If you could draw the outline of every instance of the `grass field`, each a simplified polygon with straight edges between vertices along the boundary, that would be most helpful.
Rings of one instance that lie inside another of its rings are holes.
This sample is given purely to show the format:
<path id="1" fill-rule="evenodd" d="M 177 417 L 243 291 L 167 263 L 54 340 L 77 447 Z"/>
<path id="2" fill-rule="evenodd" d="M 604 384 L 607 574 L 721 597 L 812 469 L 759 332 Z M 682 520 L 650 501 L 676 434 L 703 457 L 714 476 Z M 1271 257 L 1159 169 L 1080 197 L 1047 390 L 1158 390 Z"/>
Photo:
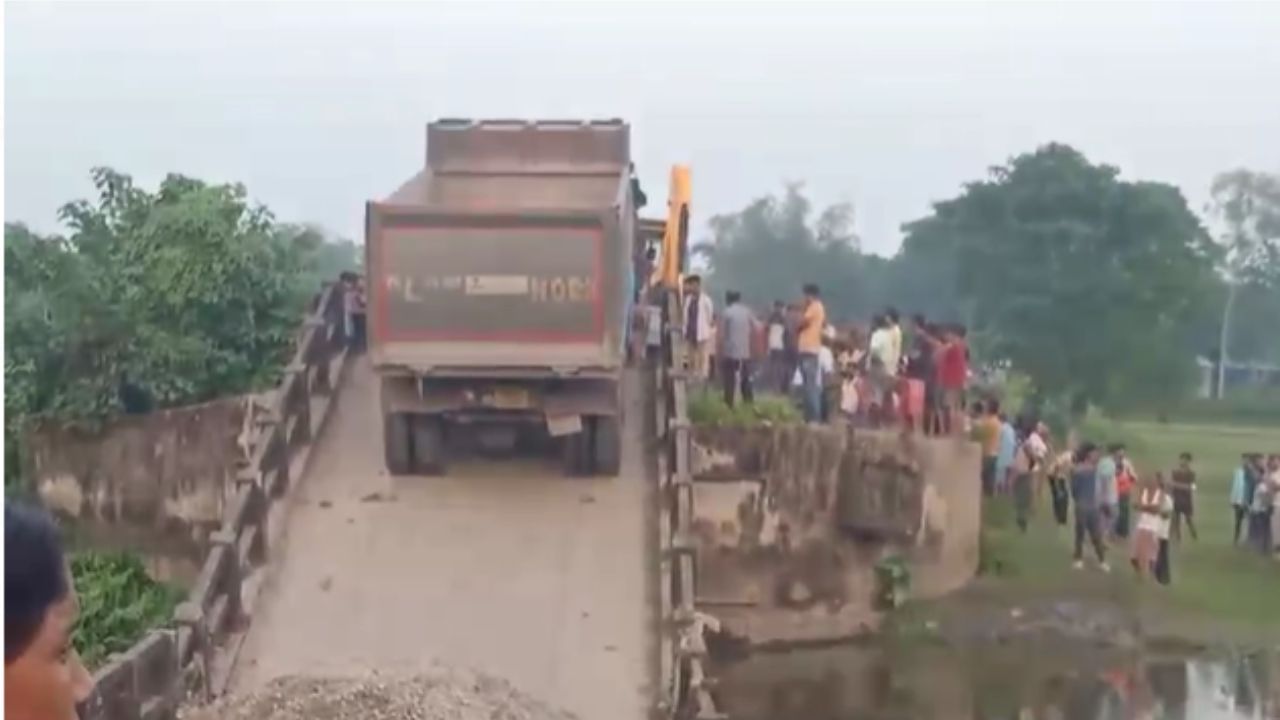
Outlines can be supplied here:
<path id="1" fill-rule="evenodd" d="M 1228 503 L 1230 479 L 1243 451 L 1280 452 L 1280 427 L 1113 422 L 1091 422 L 1087 439 L 1100 443 L 1125 441 L 1140 475 L 1173 468 L 1181 451 L 1192 452 L 1199 482 L 1195 506 L 1199 541 L 1193 541 L 1185 531 L 1182 541 L 1173 548 L 1173 584 L 1169 587 L 1137 582 L 1128 565 L 1129 546 L 1113 545 L 1109 550 L 1113 573 L 1106 576 L 1091 569 L 1082 573 L 1070 569 L 1072 527 L 1058 527 L 1052 518 L 1047 491 L 1040 495 L 1030 531 L 1024 536 L 1013 526 L 1011 509 L 1006 498 L 994 498 L 984 509 L 984 562 L 992 576 L 981 581 L 1001 594 L 1067 597 L 1081 595 L 1104 597 L 1140 610 L 1166 634 L 1202 639 L 1229 637 L 1273 640 L 1280 632 L 1280 562 L 1231 545 L 1233 517 Z"/>

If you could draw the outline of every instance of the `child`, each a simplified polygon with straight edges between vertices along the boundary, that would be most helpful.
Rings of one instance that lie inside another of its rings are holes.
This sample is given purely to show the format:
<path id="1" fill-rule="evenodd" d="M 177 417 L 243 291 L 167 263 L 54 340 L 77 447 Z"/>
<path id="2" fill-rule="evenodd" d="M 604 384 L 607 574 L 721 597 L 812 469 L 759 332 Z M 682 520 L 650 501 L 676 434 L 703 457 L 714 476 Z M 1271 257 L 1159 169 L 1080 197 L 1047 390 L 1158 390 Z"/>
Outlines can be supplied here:
<path id="1" fill-rule="evenodd" d="M 1137 479 L 1133 467 L 1126 457 L 1124 447 L 1120 445 L 1116 455 L 1116 464 L 1117 470 L 1115 481 L 1118 503 L 1114 531 L 1116 538 L 1128 539 L 1130 533 L 1131 517 L 1131 495 Z"/>
<path id="2" fill-rule="evenodd" d="M 1170 530 L 1176 507 L 1176 501 L 1171 493 L 1165 493 L 1161 502 L 1161 520 L 1158 533 L 1159 541 L 1159 547 L 1154 572 L 1157 582 L 1166 586 L 1171 584 L 1171 563 Z"/>
<path id="3" fill-rule="evenodd" d="M 1198 540 L 1198 534 L 1194 524 L 1194 493 L 1196 486 L 1196 475 L 1191 466 L 1192 460 L 1192 454 L 1184 451 L 1180 455 L 1178 468 L 1172 472 L 1171 479 L 1172 500 L 1174 508 L 1172 518 L 1171 535 L 1174 540 L 1181 541 L 1181 526 L 1184 518 L 1189 531 L 1193 540 Z"/>
<path id="4" fill-rule="evenodd" d="M 1143 484 L 1138 490 L 1136 507 L 1137 517 L 1136 530 L 1133 541 L 1132 564 L 1139 579 L 1143 579 L 1147 573 L 1152 571 L 1158 558 L 1160 533 L 1162 520 L 1161 515 L 1165 502 L 1164 480 L 1163 473 L 1157 472 L 1153 479 Z"/>

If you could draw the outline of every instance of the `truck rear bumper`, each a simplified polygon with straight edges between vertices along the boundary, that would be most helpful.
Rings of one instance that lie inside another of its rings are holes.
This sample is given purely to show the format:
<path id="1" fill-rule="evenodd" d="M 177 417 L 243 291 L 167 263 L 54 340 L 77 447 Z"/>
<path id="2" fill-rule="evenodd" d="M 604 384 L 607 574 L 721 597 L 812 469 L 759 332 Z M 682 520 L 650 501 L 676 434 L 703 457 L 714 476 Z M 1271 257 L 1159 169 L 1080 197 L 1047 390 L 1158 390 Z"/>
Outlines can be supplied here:
<path id="1" fill-rule="evenodd" d="M 618 377 L 507 377 L 484 375 L 473 377 L 396 374 L 383 376 L 381 391 L 383 411 L 450 415 L 475 421 L 541 421 L 545 419 L 578 415 L 613 416 L 620 412 L 620 383 Z"/>

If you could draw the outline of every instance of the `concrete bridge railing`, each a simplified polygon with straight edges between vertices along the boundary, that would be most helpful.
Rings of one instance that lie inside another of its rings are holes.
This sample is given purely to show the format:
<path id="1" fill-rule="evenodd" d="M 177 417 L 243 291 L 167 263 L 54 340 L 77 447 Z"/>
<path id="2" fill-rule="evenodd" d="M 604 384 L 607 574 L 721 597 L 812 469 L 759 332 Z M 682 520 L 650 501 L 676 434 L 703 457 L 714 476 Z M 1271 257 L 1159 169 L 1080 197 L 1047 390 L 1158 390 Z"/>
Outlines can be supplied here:
<path id="1" fill-rule="evenodd" d="M 225 509 L 220 529 L 213 534 L 205 560 L 188 597 L 175 611 L 175 629 L 154 629 L 128 650 L 116 656 L 95 673 L 96 688 L 79 713 L 87 720 L 160 720 L 171 717 L 188 694 L 209 698 L 213 693 L 217 668 L 230 638 L 243 630 L 245 622 L 243 587 L 252 570 L 265 564 L 269 548 L 271 511 L 288 495 L 293 477 L 305 467 L 316 430 L 322 426 L 347 357 L 341 284 L 330 282 L 314 298 L 297 336 L 295 353 L 261 417 L 250 433 L 251 458 L 237 470 L 234 496 Z"/>
<path id="2" fill-rule="evenodd" d="M 660 679 L 662 691 L 661 710 L 669 717 L 709 720 L 726 717 L 717 711 L 710 689 L 714 683 L 706 674 L 707 649 L 702 630 L 715 619 L 699 612 L 696 606 L 696 545 L 692 542 L 693 504 L 693 476 L 691 466 L 691 425 L 688 415 L 689 382 L 684 367 L 681 321 L 683 314 L 673 296 L 667 296 L 664 311 L 664 345 L 661 359 L 654 367 L 655 436 L 660 448 L 657 454 L 659 490 L 658 494 L 660 617 Z"/>

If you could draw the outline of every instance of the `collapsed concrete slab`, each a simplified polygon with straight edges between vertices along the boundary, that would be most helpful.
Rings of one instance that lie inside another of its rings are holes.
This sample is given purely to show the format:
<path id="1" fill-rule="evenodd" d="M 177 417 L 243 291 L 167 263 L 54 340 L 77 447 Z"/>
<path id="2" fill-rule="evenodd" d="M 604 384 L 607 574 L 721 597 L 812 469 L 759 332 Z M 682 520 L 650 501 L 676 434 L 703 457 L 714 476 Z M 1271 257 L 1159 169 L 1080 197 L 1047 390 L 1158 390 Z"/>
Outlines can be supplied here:
<path id="1" fill-rule="evenodd" d="M 772 427 L 695 427 L 691 434 L 691 464 L 694 480 L 692 542 L 696 550 L 698 607 L 718 617 L 728 633 L 758 645 L 836 640 L 863 634 L 878 625 L 876 564 L 894 557 L 908 569 L 913 597 L 935 597 L 963 586 L 977 572 L 980 519 L 979 449 L 975 444 L 956 438 L 934 438 L 840 427 L 793 425 Z"/>

